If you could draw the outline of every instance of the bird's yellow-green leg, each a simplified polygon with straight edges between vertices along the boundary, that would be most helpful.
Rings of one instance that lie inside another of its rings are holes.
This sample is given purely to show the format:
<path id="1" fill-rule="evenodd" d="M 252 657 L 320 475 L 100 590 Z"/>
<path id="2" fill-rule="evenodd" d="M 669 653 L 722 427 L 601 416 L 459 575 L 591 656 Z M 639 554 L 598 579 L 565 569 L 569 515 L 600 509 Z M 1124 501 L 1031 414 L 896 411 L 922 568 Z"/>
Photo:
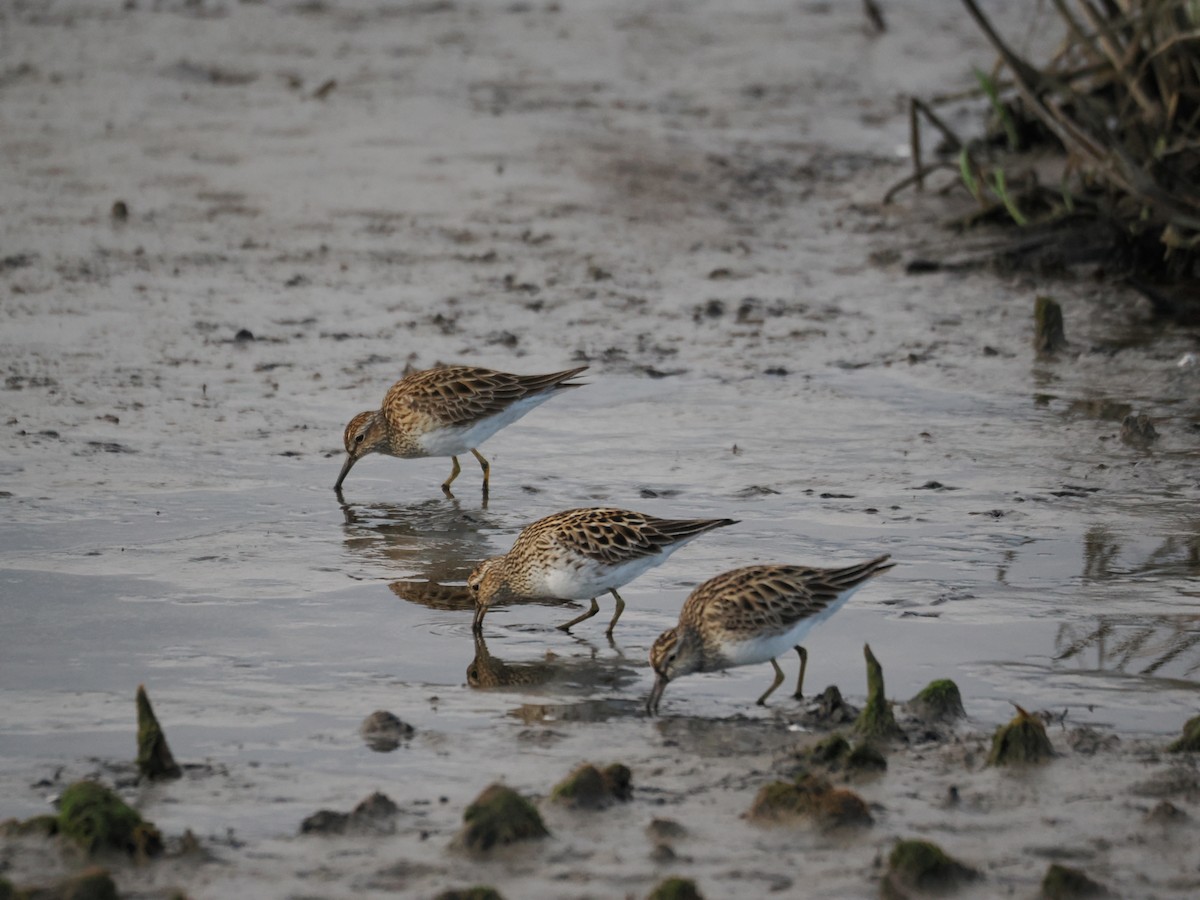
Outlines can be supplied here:
<path id="1" fill-rule="evenodd" d="M 800 669 L 796 689 L 794 695 L 794 699 L 803 699 L 802 689 L 807 663 L 807 650 L 802 646 L 798 645 L 794 648 L 800 657 Z"/>
<path id="2" fill-rule="evenodd" d="M 771 663 L 775 671 L 775 677 L 772 684 L 756 702 L 759 705 L 765 705 L 766 700 L 778 687 L 783 682 L 785 675 L 776 660 L 772 659 Z"/>
<path id="3" fill-rule="evenodd" d="M 483 492 L 487 493 L 489 489 L 490 463 L 475 449 L 471 449 L 471 452 L 480 464 L 483 472 Z"/>
<path id="4" fill-rule="evenodd" d="M 457 456 L 452 456 L 453 467 L 449 476 L 441 486 L 444 493 L 449 496 L 453 496 L 450 490 L 450 486 L 460 473 L 461 469 Z"/>
<path id="5" fill-rule="evenodd" d="M 568 631 L 575 625 L 597 614 L 599 607 L 597 600 L 593 596 L 591 603 L 590 609 L 574 619 L 562 625 L 557 626 L 559 630 Z"/>
<path id="6" fill-rule="evenodd" d="M 615 612 L 606 631 L 606 635 L 611 638 L 615 626 L 625 607 L 625 603 L 618 593 L 614 588 L 610 590 L 616 602 L 616 607 Z"/>

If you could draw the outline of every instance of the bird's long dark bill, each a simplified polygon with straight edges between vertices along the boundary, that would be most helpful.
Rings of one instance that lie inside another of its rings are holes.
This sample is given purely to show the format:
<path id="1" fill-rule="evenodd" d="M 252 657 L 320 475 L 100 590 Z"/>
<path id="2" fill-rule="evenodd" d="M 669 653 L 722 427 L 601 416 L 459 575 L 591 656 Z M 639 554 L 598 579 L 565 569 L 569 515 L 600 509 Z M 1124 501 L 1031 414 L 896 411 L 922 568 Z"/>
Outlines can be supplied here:
<path id="1" fill-rule="evenodd" d="M 340 490 L 343 482 L 348 473 L 357 461 L 356 457 L 348 455 L 333 489 L 336 491 Z"/>
<path id="2" fill-rule="evenodd" d="M 656 714 L 661 697 L 668 683 L 668 679 L 661 675 L 658 675 L 656 682 L 647 701 L 646 708 L 648 715 L 652 716 Z"/>

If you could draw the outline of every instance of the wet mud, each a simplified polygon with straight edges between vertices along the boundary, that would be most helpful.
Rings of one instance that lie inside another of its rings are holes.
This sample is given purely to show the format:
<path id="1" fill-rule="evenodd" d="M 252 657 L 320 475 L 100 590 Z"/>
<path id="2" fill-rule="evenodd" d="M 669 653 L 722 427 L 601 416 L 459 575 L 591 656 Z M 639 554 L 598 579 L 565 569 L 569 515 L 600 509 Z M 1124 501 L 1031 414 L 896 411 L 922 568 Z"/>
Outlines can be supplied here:
<path id="1" fill-rule="evenodd" d="M 992 58 L 968 23 L 917 0 L 887 6 L 888 31 L 875 34 L 856 5 L 766 2 L 753 10 L 663 3 L 168 3 L 15 3 L 0 11 L 0 209 L 0 397 L 0 820 L 41 815 L 78 778 L 99 778 L 162 832 L 169 853 L 149 863 L 105 860 L 123 894 L 152 897 L 426 896 L 483 883 L 510 897 L 644 896 L 672 874 L 693 879 L 703 895 L 878 896 L 898 840 L 927 840 L 976 873 L 961 896 L 1036 895 L 1052 865 L 1077 869 L 1120 896 L 1195 897 L 1200 786 L 1192 751 L 1168 752 L 1200 703 L 1198 334 L 1103 280 L 950 271 L 906 275 L 904 262 L 947 249 L 946 199 L 935 194 L 879 201 L 907 173 L 905 95 L 967 84 Z M 886 552 L 898 563 L 808 637 L 808 692 L 837 684 L 841 694 L 753 706 L 772 676 L 767 664 L 678 680 L 649 719 L 647 650 L 695 585 L 722 570 L 756 562 L 848 563 Z M 740 519 L 622 589 L 628 606 L 610 643 L 606 609 L 568 635 L 554 628 L 579 605 L 512 604 L 491 610 L 483 639 L 472 634 L 464 578 L 478 560 L 506 551 L 523 525 L 557 510 L 595 503 L 669 516 Z M 486 505 L 472 460 L 444 498 L 448 460 L 364 459 L 335 496 L 343 427 L 406 370 L 444 361 L 535 373 L 588 364 L 588 385 L 534 411 L 484 445 L 493 470 Z M 863 646 L 869 643 L 895 702 L 951 677 L 967 718 L 924 725 L 896 710 L 907 739 L 885 749 L 886 772 L 816 774 L 862 799 L 872 825 L 826 829 L 805 817 L 764 825 L 746 816 L 764 786 L 795 779 L 807 751 L 868 702 Z M 534 801 L 549 836 L 481 857 L 452 847 L 468 806 L 495 781 Z M 40 835 L 0 836 L 0 876 L 22 886 L 75 872 L 83 863 Z M 582 765 L 620 762 L 631 772 L 631 798 L 596 811 L 550 802 L 552 788 Z M 1044 723 L 1054 756 L 1035 766 L 987 766 L 995 729 L 1013 718 L 1015 703 Z M 183 777 L 140 783 L 135 769 L 137 685 L 144 683 Z M 342 824 L 377 791 L 388 799 L 386 826 L 300 833 L 313 815 Z M 1061 304 L 1066 345 L 1040 355 L 1033 345 L 1037 295 Z M 404 725 L 394 740 L 370 741 L 359 729 L 378 710 Z M 195 852 L 170 852 L 191 831 Z"/>

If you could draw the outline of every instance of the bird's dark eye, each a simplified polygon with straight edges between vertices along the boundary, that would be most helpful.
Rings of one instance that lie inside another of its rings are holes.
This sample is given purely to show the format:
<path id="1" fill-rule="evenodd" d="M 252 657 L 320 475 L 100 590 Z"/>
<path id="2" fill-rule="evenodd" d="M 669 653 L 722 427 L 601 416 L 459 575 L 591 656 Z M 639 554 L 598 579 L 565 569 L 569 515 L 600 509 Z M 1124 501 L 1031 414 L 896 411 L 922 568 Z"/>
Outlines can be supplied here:
<path id="1" fill-rule="evenodd" d="M 479 583 L 469 583 L 468 586 L 469 590 L 474 593 L 478 593 L 479 589 Z"/>
<path id="2" fill-rule="evenodd" d="M 365 435 L 364 433 L 360 433 L 355 436 L 355 444 L 361 444 L 364 439 Z"/>

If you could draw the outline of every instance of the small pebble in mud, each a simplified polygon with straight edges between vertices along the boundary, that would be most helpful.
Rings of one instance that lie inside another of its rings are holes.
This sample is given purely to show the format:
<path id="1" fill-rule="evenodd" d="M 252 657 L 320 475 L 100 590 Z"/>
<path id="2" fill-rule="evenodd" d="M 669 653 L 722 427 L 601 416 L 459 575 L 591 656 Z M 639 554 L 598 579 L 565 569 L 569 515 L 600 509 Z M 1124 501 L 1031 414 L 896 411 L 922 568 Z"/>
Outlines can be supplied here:
<path id="1" fill-rule="evenodd" d="M 661 841 L 678 839 L 686 836 L 688 832 L 685 826 L 672 819 L 655 817 L 646 827 L 646 834 L 655 841 Z"/>
<path id="2" fill-rule="evenodd" d="M 251 342 L 255 340 L 254 334 L 249 330 L 245 328 L 241 328 L 236 334 L 233 341 L 240 343 Z"/>
<path id="3" fill-rule="evenodd" d="M 1176 825 L 1187 821 L 1191 818 L 1187 813 L 1168 800 L 1162 800 L 1145 816 L 1144 820 L 1147 824 L 1162 825 Z"/>
<path id="4" fill-rule="evenodd" d="M 1121 423 L 1120 438 L 1127 445 L 1144 447 L 1154 442 L 1159 437 L 1158 433 L 1149 417 L 1144 414 L 1131 414 L 1125 416 Z"/>
<path id="5" fill-rule="evenodd" d="M 856 721 L 860 711 L 845 701 L 836 685 L 831 685 L 815 698 L 815 705 L 808 711 L 807 720 L 831 726 Z"/>
<path id="6" fill-rule="evenodd" d="M 415 734 L 415 728 L 404 722 L 392 713 L 384 710 L 378 710 L 366 717 L 360 727 L 360 733 L 369 748 L 377 752 L 388 752 L 396 750 L 402 742 L 411 739 Z"/>
<path id="7" fill-rule="evenodd" d="M 116 200 L 111 207 L 111 216 L 114 221 L 126 221 L 129 216 L 129 208 L 125 201 L 121 200 Z"/>
<path id="8" fill-rule="evenodd" d="M 551 800 L 572 809 L 602 809 L 617 801 L 628 801 L 632 795 L 631 773 L 627 767 L 621 764 L 608 765 L 602 772 L 591 764 L 584 763 L 552 789 Z"/>
<path id="9" fill-rule="evenodd" d="M 331 810 L 321 810 L 308 817 L 301 823 L 300 834 L 339 835 L 348 833 L 369 834 L 391 834 L 394 830 L 394 820 L 399 811 L 398 806 L 389 798 L 380 792 L 376 792 L 360 802 L 351 813 L 343 813 Z"/>

